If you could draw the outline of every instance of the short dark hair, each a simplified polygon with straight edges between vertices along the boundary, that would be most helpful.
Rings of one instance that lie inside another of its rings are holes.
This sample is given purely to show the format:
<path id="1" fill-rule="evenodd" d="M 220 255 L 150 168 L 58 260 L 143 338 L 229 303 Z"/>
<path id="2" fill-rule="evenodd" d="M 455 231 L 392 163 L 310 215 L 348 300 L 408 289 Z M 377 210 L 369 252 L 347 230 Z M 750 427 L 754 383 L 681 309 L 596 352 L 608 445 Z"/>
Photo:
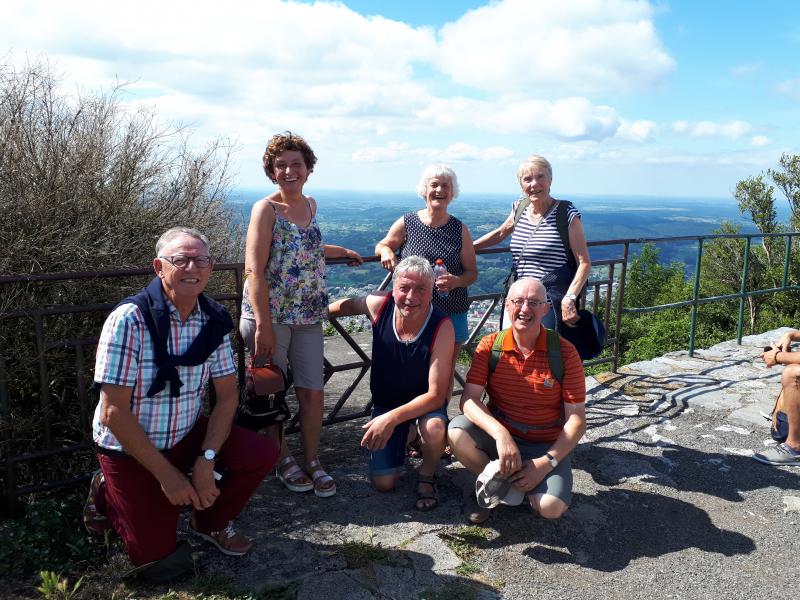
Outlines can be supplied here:
<path id="1" fill-rule="evenodd" d="M 262 159 L 264 171 L 267 176 L 273 183 L 277 183 L 274 171 L 274 160 L 287 150 L 298 151 L 302 154 L 305 165 L 309 172 L 312 172 L 317 159 L 313 151 L 306 141 L 300 135 L 292 134 L 289 130 L 283 133 L 274 135 L 270 140 L 268 144 Z"/>

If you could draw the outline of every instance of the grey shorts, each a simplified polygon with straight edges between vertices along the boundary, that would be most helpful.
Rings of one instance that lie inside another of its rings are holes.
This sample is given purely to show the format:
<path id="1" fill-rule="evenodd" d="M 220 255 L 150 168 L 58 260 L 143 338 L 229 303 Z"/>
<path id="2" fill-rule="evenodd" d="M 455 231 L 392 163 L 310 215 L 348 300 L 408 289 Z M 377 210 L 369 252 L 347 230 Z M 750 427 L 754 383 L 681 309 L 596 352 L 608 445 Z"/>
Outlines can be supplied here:
<path id="1" fill-rule="evenodd" d="M 272 327 L 275 338 L 275 346 L 272 362 L 286 372 L 287 364 L 291 366 L 295 387 L 321 391 L 324 387 L 324 348 L 322 328 L 321 323 L 306 325 L 292 325 L 273 323 Z M 255 321 L 251 319 L 241 318 L 239 326 L 247 351 L 252 353 L 256 326 Z"/>
<path id="2" fill-rule="evenodd" d="M 560 461 L 557 467 L 547 475 L 543 481 L 526 495 L 545 494 L 557 497 L 569 506 L 571 501 L 573 482 L 571 467 L 571 456 L 569 455 Z M 456 416 L 450 423 L 447 430 L 460 429 L 468 433 L 475 443 L 477 448 L 487 454 L 492 461 L 498 458 L 495 439 L 468 419 L 464 414 Z M 552 445 L 550 442 L 530 442 L 516 436 L 512 436 L 518 447 L 522 459 L 527 460 L 544 456 Z"/>

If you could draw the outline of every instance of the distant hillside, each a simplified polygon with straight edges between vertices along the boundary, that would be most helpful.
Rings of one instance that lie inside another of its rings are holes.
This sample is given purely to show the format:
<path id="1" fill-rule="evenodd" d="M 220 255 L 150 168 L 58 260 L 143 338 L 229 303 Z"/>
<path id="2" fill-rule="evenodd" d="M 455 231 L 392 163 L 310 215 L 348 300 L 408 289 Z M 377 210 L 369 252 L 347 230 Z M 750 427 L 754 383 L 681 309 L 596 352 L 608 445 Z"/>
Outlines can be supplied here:
<path id="1" fill-rule="evenodd" d="M 756 231 L 751 222 L 740 215 L 735 199 L 612 197 L 565 196 L 581 210 L 588 241 L 651 237 L 664 237 L 711 234 L 726 219 L 740 225 L 745 232 Z M 406 212 L 424 207 L 423 201 L 412 193 L 398 194 L 310 190 L 320 206 L 318 219 L 325 241 L 356 249 L 364 255 L 372 255 L 375 243 L 385 234 L 392 222 Z M 480 195 L 462 194 L 451 206 L 451 213 L 466 223 L 475 239 L 503 222 L 510 210 L 514 195 Z M 472 293 L 486 293 L 496 290 L 511 265 L 509 254 L 479 256 L 479 280 L 471 289 Z M 377 264 L 359 268 L 333 268 L 329 270 L 329 285 L 333 287 L 359 287 L 380 281 L 385 273 Z M 694 244 L 686 242 L 663 245 L 660 258 L 665 262 L 679 261 L 687 264 L 687 272 L 694 268 L 696 248 Z M 249 219 L 249 207 L 266 192 L 259 191 L 240 191 L 231 198 L 231 203 L 238 205 L 243 219 Z M 592 248 L 592 257 L 597 260 L 621 255 L 621 245 L 613 248 Z M 788 209 L 778 217 L 788 220 Z"/>

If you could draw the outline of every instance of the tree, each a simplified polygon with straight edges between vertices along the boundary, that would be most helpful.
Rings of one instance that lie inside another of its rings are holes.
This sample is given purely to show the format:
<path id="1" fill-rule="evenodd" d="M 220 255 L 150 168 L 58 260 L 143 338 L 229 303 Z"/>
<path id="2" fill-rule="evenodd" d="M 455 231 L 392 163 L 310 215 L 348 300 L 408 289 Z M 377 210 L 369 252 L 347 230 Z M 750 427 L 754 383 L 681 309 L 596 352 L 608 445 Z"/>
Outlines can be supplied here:
<path id="1" fill-rule="evenodd" d="M 688 344 L 689 326 L 689 318 L 686 309 L 669 309 L 656 312 L 633 315 L 624 315 L 620 331 L 621 341 L 621 363 L 626 363 L 650 359 L 670 351 L 686 348 Z M 692 294 L 686 282 L 684 264 L 676 262 L 663 266 L 659 261 L 660 251 L 656 246 L 648 243 L 642 246 L 641 251 L 633 256 L 626 273 L 626 283 L 624 293 L 624 302 L 626 307 L 646 307 L 672 303 L 688 299 Z"/>
<path id="2" fill-rule="evenodd" d="M 733 196 L 737 199 L 740 213 L 743 214 L 748 213 L 752 221 L 758 230 L 763 233 L 779 233 L 781 229 L 777 221 L 777 213 L 775 209 L 773 196 L 774 188 L 765 182 L 763 174 L 754 177 L 750 177 L 737 183 Z M 774 249 L 780 246 L 780 241 L 773 238 L 763 238 L 763 246 L 767 256 L 767 263 L 770 264 Z"/>
<path id="3" fill-rule="evenodd" d="M 792 215 L 790 223 L 792 229 L 797 230 L 800 226 L 800 155 L 791 155 L 784 152 L 779 160 L 779 170 L 768 169 L 768 174 L 776 185 L 780 188 L 790 205 Z"/>
<path id="4" fill-rule="evenodd" d="M 65 271 L 86 271 L 149 266 L 157 239 L 166 229 L 178 225 L 196 227 L 209 237 L 217 260 L 240 259 L 241 232 L 225 200 L 229 190 L 229 148 L 219 140 L 193 150 L 188 130 L 160 125 L 152 108 L 129 109 L 123 102 L 124 85 L 100 92 L 67 93 L 51 65 L 44 58 L 20 68 L 0 64 L 0 272 L 4 275 Z M 39 449 L 44 415 L 51 417 L 53 441 L 66 445 L 89 436 L 88 428 L 75 403 L 75 386 L 90 384 L 91 368 L 76 372 L 77 357 L 88 365 L 92 359 L 81 356 L 84 342 L 97 336 L 104 313 L 52 316 L 41 326 L 42 340 L 35 338 L 32 320 L 25 317 L 7 317 L 10 312 L 51 305 L 77 305 L 115 302 L 147 281 L 141 278 L 124 282 L 100 280 L 47 284 L 0 284 L 0 376 L 9 390 L 9 401 L 0 407 L 0 458 L 14 451 L 18 454 Z M 48 469 L 41 463 L 19 467 L 19 484 L 33 481 Z M 66 455 L 50 465 L 50 473 L 86 472 L 86 465 L 76 467 Z M 37 360 L 45 360 L 51 384 L 40 393 Z"/>
<path id="5" fill-rule="evenodd" d="M 154 243 L 162 231 L 174 225 L 194 226 L 208 235 L 218 258 L 238 258 L 236 239 L 230 232 L 231 209 L 224 203 L 229 189 L 228 148 L 218 140 L 197 151 L 191 149 L 187 130 L 160 126 L 152 109 L 128 110 L 123 104 L 124 85 L 105 92 L 66 94 L 51 66 L 43 59 L 19 69 L 0 65 L 0 215 L 0 271 L 4 274 L 93 269 L 147 265 L 152 257 Z"/>

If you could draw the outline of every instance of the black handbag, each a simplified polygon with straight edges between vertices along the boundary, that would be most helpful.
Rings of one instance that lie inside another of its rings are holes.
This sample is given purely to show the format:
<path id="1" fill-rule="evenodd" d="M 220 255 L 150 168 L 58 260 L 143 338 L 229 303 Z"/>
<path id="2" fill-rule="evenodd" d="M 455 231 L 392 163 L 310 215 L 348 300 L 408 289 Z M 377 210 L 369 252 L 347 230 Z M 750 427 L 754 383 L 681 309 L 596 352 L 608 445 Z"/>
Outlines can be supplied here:
<path id="1" fill-rule="evenodd" d="M 255 366 L 251 363 L 247 369 L 241 401 L 236 416 L 235 423 L 253 431 L 257 431 L 270 426 L 282 423 L 290 418 L 291 414 L 286 401 L 286 394 L 290 383 L 289 379 L 283 371 L 275 365 Z"/>

